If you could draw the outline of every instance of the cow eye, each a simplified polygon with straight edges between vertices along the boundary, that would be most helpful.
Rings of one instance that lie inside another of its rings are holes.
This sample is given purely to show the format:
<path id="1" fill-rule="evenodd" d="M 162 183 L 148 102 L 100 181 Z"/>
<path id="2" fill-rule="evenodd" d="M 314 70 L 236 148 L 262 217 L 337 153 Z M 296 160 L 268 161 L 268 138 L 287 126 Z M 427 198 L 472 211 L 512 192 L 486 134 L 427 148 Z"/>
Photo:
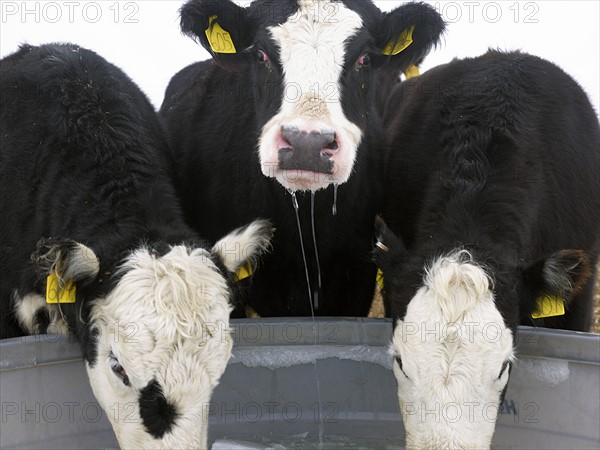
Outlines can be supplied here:
<path id="1" fill-rule="evenodd" d="M 258 49 L 257 52 L 257 58 L 259 62 L 263 63 L 267 63 L 269 60 L 267 53 L 260 49 Z"/>
<path id="2" fill-rule="evenodd" d="M 369 54 L 367 53 L 360 56 L 357 61 L 359 65 L 363 66 L 367 66 L 370 64 L 371 58 Z"/>
<path id="3" fill-rule="evenodd" d="M 125 370 L 111 351 L 110 358 L 110 366 L 113 372 L 122 382 L 126 386 L 130 386 L 130 381 L 127 374 Z"/>

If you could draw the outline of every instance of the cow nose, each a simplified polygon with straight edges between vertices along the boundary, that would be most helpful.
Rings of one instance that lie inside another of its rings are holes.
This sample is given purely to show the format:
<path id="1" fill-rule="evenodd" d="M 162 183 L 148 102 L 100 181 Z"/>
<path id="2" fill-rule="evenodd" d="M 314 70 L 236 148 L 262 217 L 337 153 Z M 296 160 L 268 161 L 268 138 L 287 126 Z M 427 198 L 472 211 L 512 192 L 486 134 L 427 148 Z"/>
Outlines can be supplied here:
<path id="1" fill-rule="evenodd" d="M 279 168 L 282 170 L 300 170 L 320 173 L 331 175 L 334 169 L 332 156 L 338 151 L 338 145 L 334 131 L 326 130 L 319 130 L 307 131 L 301 130 L 296 127 L 288 127 L 281 127 L 282 146 L 279 150 Z"/>
<path id="2" fill-rule="evenodd" d="M 314 130 L 309 132 L 301 130 L 296 127 L 282 126 L 281 131 L 284 138 L 290 143 L 293 150 L 307 153 L 324 152 L 329 154 L 329 157 L 337 148 L 336 135 L 334 131 L 330 130 Z"/>
<path id="3" fill-rule="evenodd" d="M 278 151 L 279 159 L 279 168 L 283 170 L 299 170 L 315 172 L 332 175 L 334 168 L 332 157 L 338 150 L 338 145 L 335 132 L 328 130 L 319 130 L 307 131 L 301 130 L 296 127 L 284 126 L 281 128 L 282 146 Z"/>

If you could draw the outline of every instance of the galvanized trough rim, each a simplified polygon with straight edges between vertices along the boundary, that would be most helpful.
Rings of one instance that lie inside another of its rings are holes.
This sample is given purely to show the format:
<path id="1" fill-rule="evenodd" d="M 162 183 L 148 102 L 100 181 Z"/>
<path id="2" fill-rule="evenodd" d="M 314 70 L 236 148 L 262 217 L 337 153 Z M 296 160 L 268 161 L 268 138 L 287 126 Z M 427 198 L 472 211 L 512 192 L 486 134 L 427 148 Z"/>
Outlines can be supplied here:
<path id="1" fill-rule="evenodd" d="M 235 341 L 234 354 L 245 347 L 313 346 L 327 348 L 337 348 L 349 346 L 388 347 L 392 332 L 392 323 L 390 319 L 348 318 L 319 318 L 314 319 L 310 318 L 281 318 L 235 319 L 231 321 L 230 328 Z M 600 365 L 600 335 L 589 333 L 530 327 L 519 327 L 516 340 L 517 356 L 526 356 L 536 358 L 549 358 Z M 75 336 L 38 335 L 4 340 L 0 341 L 0 372 L 44 365 L 82 360 L 82 353 Z M 291 340 L 286 333 L 294 333 Z M 235 363 L 234 357 L 229 363 Z"/>

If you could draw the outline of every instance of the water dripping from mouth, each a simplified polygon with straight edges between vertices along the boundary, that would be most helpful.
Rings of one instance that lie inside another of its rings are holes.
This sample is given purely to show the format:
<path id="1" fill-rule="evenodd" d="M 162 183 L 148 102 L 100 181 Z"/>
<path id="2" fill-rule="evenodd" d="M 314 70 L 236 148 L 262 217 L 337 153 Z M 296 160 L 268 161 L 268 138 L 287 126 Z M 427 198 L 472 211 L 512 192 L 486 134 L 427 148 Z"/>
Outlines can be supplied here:
<path id="1" fill-rule="evenodd" d="M 334 183 L 334 194 L 332 210 L 332 215 L 335 216 L 337 215 L 337 202 L 338 188 L 338 184 L 336 183 Z"/>
<path id="2" fill-rule="evenodd" d="M 312 235 L 315 255 L 317 267 L 318 275 L 318 287 L 313 296 L 313 303 L 314 309 L 318 309 L 319 305 L 318 300 L 319 293 L 321 289 L 321 273 L 319 256 L 316 238 L 315 225 L 315 193 L 311 191 L 311 215 Z"/>
<path id="3" fill-rule="evenodd" d="M 319 308 L 319 293 L 321 289 L 321 275 L 320 262 L 316 238 L 315 223 L 315 193 L 311 191 L 311 216 L 312 236 L 317 267 L 318 275 L 318 288 L 314 291 L 313 302 L 314 308 L 315 310 Z M 315 360 L 315 376 L 317 385 L 318 405 L 319 433 L 319 449 L 323 448 L 324 425 L 321 412 L 321 400 L 320 383 L 316 364 Z M 313 322 L 315 327 L 315 331 L 317 330 L 316 323 L 313 315 Z M 317 342 L 317 335 L 315 332 L 315 346 Z"/>
<path id="4" fill-rule="evenodd" d="M 309 274 L 306 255 L 304 247 L 303 237 L 301 225 L 299 217 L 299 205 L 297 200 L 296 191 L 288 190 L 292 198 L 292 204 L 294 208 L 296 217 L 296 221 L 299 234 L 301 249 L 305 271 L 306 280 L 307 284 L 308 294 L 309 303 L 313 320 L 314 320 L 314 312 L 311 287 Z"/>
<path id="5" fill-rule="evenodd" d="M 315 318 L 314 310 L 318 305 L 318 292 L 321 286 L 321 277 L 319 261 L 317 250 L 315 229 L 314 220 L 314 193 L 311 194 L 311 213 L 313 241 L 315 248 L 315 253 L 317 261 L 318 273 L 318 289 L 315 293 L 315 305 L 313 308 L 313 300 L 311 297 L 311 290 L 309 274 L 303 240 L 301 225 L 299 217 L 299 207 L 295 191 L 289 190 L 292 200 L 292 204 L 295 211 L 296 219 L 300 240 L 308 290 L 309 302 L 314 329 L 313 344 L 316 348 L 318 344 L 318 339 L 317 324 Z M 317 365 L 317 359 L 315 359 L 313 366 L 315 375 L 317 394 L 317 409 L 319 428 L 319 449 L 323 449 L 324 425 L 322 410 L 322 400 L 319 376 Z"/>

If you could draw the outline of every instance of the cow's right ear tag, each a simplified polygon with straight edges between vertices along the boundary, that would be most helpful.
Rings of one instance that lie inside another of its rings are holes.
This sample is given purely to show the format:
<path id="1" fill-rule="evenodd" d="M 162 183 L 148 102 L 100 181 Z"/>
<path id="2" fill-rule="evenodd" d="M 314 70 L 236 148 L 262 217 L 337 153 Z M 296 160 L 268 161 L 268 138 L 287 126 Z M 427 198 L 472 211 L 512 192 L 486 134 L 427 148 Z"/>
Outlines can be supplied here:
<path id="1" fill-rule="evenodd" d="M 380 289 L 383 290 L 384 288 L 384 276 L 382 270 L 379 268 L 378 268 L 376 277 L 376 281 Z"/>
<path id="2" fill-rule="evenodd" d="M 407 80 L 410 79 L 418 77 L 420 74 L 420 72 L 419 68 L 415 65 L 410 65 L 404 72 L 405 77 Z"/>
<path id="3" fill-rule="evenodd" d="M 532 319 L 546 318 L 548 317 L 561 316 L 565 314 L 565 310 L 564 303 L 563 299 L 559 297 L 547 295 L 548 296 L 542 296 L 537 299 L 536 300 L 537 309 L 531 315 Z"/>
<path id="4" fill-rule="evenodd" d="M 231 54 L 236 54 L 236 49 L 229 33 L 222 28 L 217 21 L 217 16 L 214 15 L 209 18 L 209 25 L 205 32 L 209 45 L 214 53 Z"/>
<path id="5" fill-rule="evenodd" d="M 57 275 L 54 272 L 47 276 L 46 295 L 46 303 L 50 304 L 65 303 L 76 303 L 76 293 L 75 284 L 71 282 L 65 284 L 61 286 Z"/>

